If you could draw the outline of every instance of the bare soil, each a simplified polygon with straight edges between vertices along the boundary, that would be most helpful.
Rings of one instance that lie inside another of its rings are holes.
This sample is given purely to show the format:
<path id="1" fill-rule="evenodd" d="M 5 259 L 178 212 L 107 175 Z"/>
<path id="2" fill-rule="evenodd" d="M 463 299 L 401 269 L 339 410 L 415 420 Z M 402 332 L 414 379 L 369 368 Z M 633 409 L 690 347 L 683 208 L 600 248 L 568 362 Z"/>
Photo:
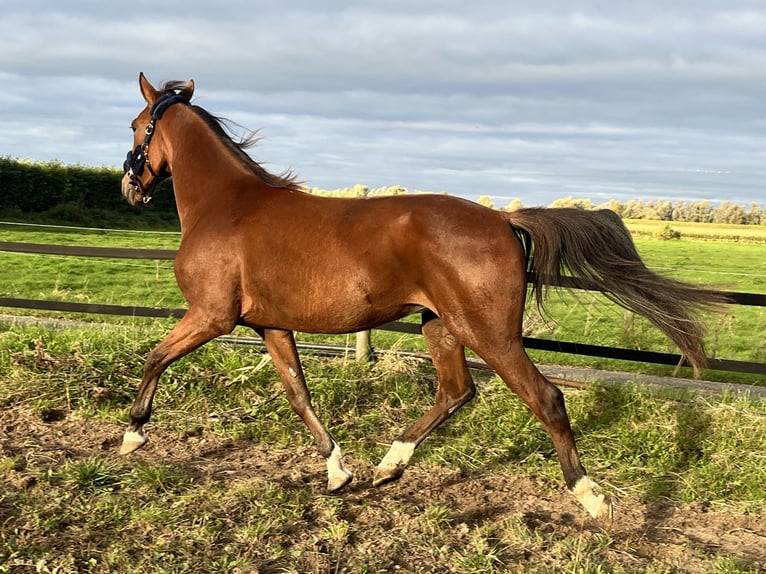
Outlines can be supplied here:
<path id="1" fill-rule="evenodd" d="M 616 500 L 614 523 L 608 528 L 591 520 L 562 486 L 512 469 L 505 473 L 478 472 L 472 474 L 414 464 L 399 482 L 376 489 L 371 487 L 372 465 L 347 454 L 346 465 L 355 472 L 355 480 L 341 494 L 344 519 L 352 529 L 344 552 L 359 554 L 378 553 L 377 563 L 399 571 L 444 571 L 438 564 L 429 565 L 422 550 L 427 541 L 413 541 L 412 554 L 395 553 L 380 561 L 387 548 L 385 538 L 374 544 L 365 532 L 389 533 L 401 538 L 427 506 L 442 505 L 450 509 L 451 545 L 465 544 L 468 531 L 477 526 L 502 523 L 506 519 L 521 520 L 528 530 L 549 541 L 573 537 L 588 538 L 605 532 L 612 540 L 604 551 L 607 564 L 621 571 L 639 572 L 662 564 L 662 571 L 697 573 L 709 572 L 713 557 L 730 557 L 752 571 L 766 572 L 766 518 L 720 507 L 700 504 L 682 505 L 628 498 Z M 243 440 L 233 440 L 206 433 L 184 437 L 153 426 L 149 445 L 133 456 L 149 461 L 158 460 L 180 467 L 198 483 L 225 486 L 256 476 L 273 481 L 286 489 L 300 489 L 309 484 L 321 493 L 326 479 L 324 461 L 310 448 L 276 448 Z M 28 469 L 58 468 L 67 461 L 96 457 L 118 460 L 116 452 L 123 428 L 119 425 L 84 419 L 62 412 L 35 413 L 18 409 L 0 411 L 0 454 L 27 461 L 23 468 L 5 471 L 6 493 L 46 487 L 37 483 Z M 514 571 L 545 564 L 556 570 L 556 555 L 546 553 L 544 546 L 521 541 L 500 558 Z M 0 530 L 24 527 L 12 496 L 0 497 Z M 99 541 L 83 540 L 81 544 L 94 546 Z M 323 572 L 322 565 L 314 562 L 314 570 Z"/>

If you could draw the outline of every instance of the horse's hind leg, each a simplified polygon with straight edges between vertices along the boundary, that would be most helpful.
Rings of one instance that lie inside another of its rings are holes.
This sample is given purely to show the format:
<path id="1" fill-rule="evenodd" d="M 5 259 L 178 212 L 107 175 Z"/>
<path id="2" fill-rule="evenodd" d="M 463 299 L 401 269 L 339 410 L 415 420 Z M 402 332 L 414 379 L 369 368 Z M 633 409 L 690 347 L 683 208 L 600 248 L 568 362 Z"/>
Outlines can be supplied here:
<path id="1" fill-rule="evenodd" d="M 302 420 L 312 434 L 322 455 L 327 460 L 328 480 L 328 490 L 334 492 L 346 486 L 352 479 L 352 474 L 343 467 L 340 448 L 318 418 L 313 408 L 295 343 L 293 333 L 289 331 L 268 329 L 256 331 L 263 337 L 267 349 L 275 364 L 285 389 L 288 400 L 293 410 Z"/>
<path id="2" fill-rule="evenodd" d="M 377 486 L 398 479 L 403 473 L 416 447 L 428 434 L 473 397 L 475 393 L 475 388 L 465 360 L 464 349 L 447 330 L 440 319 L 430 312 L 425 312 L 423 318 L 422 330 L 437 372 L 439 385 L 435 404 L 432 408 L 399 436 L 393 443 L 390 449 L 375 470 L 373 485 Z"/>
<path id="3" fill-rule="evenodd" d="M 498 357 L 482 355 L 495 370 L 511 390 L 518 394 L 541 422 L 551 437 L 557 453 L 567 486 L 574 495 L 593 517 L 611 520 L 612 510 L 611 502 L 602 495 L 596 495 L 593 491 L 593 485 L 580 461 L 564 402 L 563 393 L 543 376 L 527 356 L 520 339 L 511 343 L 509 351 Z"/>

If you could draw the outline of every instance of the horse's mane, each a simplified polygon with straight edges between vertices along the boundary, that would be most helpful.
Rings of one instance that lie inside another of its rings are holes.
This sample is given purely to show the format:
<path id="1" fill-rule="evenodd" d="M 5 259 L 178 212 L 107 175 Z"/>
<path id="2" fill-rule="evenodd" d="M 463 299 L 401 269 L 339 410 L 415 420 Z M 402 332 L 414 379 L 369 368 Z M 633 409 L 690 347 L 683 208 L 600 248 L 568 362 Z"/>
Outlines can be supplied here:
<path id="1" fill-rule="evenodd" d="M 253 173 L 258 179 L 269 186 L 296 191 L 303 191 L 304 187 L 297 179 L 296 174 L 289 170 L 281 174 L 275 174 L 270 172 L 257 162 L 251 158 L 245 150 L 255 145 L 260 139 L 256 130 L 236 140 L 231 136 L 226 126 L 231 123 L 224 119 L 213 115 L 198 105 L 190 104 L 190 108 L 201 118 L 221 142 L 227 147 L 243 166 Z M 174 92 L 184 87 L 185 82 L 171 81 L 162 85 L 161 92 Z"/>

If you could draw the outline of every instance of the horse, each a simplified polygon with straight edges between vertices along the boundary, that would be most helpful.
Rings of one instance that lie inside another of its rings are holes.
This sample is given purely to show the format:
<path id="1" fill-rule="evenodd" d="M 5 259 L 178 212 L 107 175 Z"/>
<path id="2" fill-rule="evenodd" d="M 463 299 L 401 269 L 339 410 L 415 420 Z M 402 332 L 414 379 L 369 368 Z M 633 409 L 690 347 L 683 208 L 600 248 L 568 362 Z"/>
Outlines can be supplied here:
<path id="1" fill-rule="evenodd" d="M 473 397 L 476 390 L 466 362 L 465 348 L 473 349 L 525 403 L 544 427 L 553 442 L 567 488 L 593 518 L 612 520 L 612 502 L 588 475 L 580 459 L 561 391 L 541 374 L 526 353 L 522 341 L 522 322 L 529 289 L 541 306 L 548 286 L 566 281 L 574 288 L 597 288 L 624 307 L 645 316 L 674 342 L 697 374 L 705 365 L 702 327 L 697 314 L 711 302 L 712 291 L 661 276 L 645 267 L 622 220 L 613 211 L 529 207 L 506 213 L 449 195 L 425 194 L 359 198 L 329 198 L 308 194 L 292 172 L 273 174 L 245 153 L 251 139 L 234 140 L 221 120 L 192 102 L 195 82 L 168 82 L 156 89 L 141 72 L 138 85 L 146 105 L 132 122 L 134 148 L 126 155 L 121 193 L 132 206 L 148 202 L 158 182 L 171 175 L 181 229 L 181 239 L 174 265 L 176 280 L 189 309 L 161 343 L 149 351 L 120 452 L 128 455 L 148 442 L 143 426 L 149 421 L 159 378 L 171 363 L 240 324 L 252 328 L 262 339 L 280 377 L 289 404 L 310 431 L 327 466 L 327 490 L 337 492 L 353 479 L 343 463 L 341 448 L 314 411 L 295 342 L 293 331 L 332 334 L 363 331 L 416 312 L 421 314 L 421 329 L 436 371 L 438 388 L 433 406 L 396 438 L 374 471 L 373 487 L 400 479 L 420 442 Z"/>

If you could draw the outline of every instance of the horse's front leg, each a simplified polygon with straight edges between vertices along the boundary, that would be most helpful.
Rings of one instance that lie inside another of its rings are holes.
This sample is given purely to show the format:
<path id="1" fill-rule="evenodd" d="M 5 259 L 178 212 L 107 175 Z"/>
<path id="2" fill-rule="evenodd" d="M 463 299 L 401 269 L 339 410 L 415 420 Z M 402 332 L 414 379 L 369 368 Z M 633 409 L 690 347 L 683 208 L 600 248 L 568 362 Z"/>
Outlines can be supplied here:
<path id="1" fill-rule="evenodd" d="M 124 435 L 119 454 L 128 454 L 142 447 L 149 440 L 142 427 L 150 420 L 153 400 L 159 378 L 169 365 L 217 336 L 230 332 L 234 326 L 234 322 L 212 318 L 192 307 L 172 330 L 166 338 L 149 353 L 145 362 L 143 377 L 133 404 L 130 410 L 130 423 Z"/>
<path id="2" fill-rule="evenodd" d="M 313 408 L 295 343 L 293 333 L 289 331 L 270 329 L 260 330 L 256 329 L 263 339 L 267 349 L 273 360 L 284 386 L 288 400 L 291 406 L 311 432 L 317 444 L 319 452 L 327 460 L 328 480 L 327 488 L 331 492 L 339 490 L 348 484 L 352 479 L 352 473 L 344 468 L 341 458 L 341 450 L 330 433 L 326 429 L 318 418 Z"/>

